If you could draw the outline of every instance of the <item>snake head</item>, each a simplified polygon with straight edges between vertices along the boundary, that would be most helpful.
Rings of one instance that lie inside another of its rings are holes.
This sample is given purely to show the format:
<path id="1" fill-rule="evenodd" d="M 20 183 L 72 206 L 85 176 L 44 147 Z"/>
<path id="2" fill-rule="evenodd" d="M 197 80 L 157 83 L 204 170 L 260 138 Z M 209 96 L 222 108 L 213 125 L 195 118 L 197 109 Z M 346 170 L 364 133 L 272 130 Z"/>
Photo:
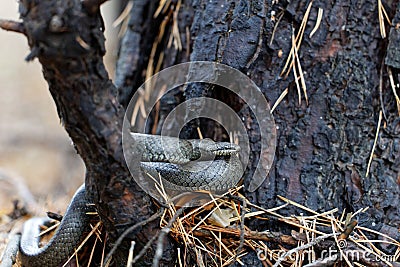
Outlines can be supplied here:
<path id="1" fill-rule="evenodd" d="M 208 139 L 203 139 L 198 141 L 198 147 L 199 151 L 201 154 L 201 158 L 205 158 L 224 157 L 239 153 L 241 147 L 237 145 L 232 143 L 226 142 L 216 142 L 212 140 L 207 138 Z"/>
<path id="2" fill-rule="evenodd" d="M 225 142 L 215 142 L 213 153 L 217 156 L 228 156 L 239 153 L 241 147 L 233 143 Z"/>

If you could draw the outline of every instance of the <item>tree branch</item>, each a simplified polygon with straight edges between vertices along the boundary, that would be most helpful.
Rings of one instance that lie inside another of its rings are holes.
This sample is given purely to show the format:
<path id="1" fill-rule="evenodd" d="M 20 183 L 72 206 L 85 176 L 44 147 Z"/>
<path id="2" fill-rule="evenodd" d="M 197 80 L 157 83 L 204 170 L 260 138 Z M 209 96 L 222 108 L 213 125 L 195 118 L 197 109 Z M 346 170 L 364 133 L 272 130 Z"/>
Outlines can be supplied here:
<path id="1" fill-rule="evenodd" d="M 24 23 L 16 22 L 16 21 L 0 19 L 0 28 L 9 31 L 11 31 L 24 34 L 25 35 L 26 35 L 25 28 L 23 24 Z"/>
<path id="2" fill-rule="evenodd" d="M 78 0 L 54 1 L 40 1 L 28 0 L 20 2 L 20 9 L 25 11 L 21 15 L 30 47 L 32 52 L 28 59 L 38 58 L 43 67 L 43 74 L 49 85 L 50 92 L 55 102 L 60 119 L 73 142 L 77 151 L 84 161 L 87 170 L 85 182 L 87 191 L 91 196 L 95 204 L 99 215 L 112 242 L 127 228 L 119 228 L 118 225 L 131 225 L 145 220 L 156 210 L 149 196 L 139 188 L 132 178 L 127 168 L 122 150 L 122 129 L 124 110 L 116 99 L 117 90 L 109 78 L 103 63 L 104 48 L 103 22 L 99 12 L 94 14 L 86 8 L 98 5 L 105 1 L 86 1 L 82 3 Z M 135 251 L 140 251 L 150 237 L 156 233 L 158 228 L 157 222 L 153 221 L 127 236 L 127 239 L 136 239 Z M 129 248 L 129 240 L 124 241 L 114 255 L 117 267 L 125 264 Z M 153 258 L 150 254 L 143 261 L 148 262 Z M 165 256 L 171 247 L 167 246 Z M 166 262 L 172 264 L 169 258 Z"/>

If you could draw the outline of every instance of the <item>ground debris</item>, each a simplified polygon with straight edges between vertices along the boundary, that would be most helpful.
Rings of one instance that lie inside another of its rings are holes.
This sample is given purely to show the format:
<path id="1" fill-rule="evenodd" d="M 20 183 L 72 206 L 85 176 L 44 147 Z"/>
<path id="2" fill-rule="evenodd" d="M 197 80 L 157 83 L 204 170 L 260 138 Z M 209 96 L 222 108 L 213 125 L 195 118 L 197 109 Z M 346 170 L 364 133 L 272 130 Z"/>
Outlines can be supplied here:
<path id="1" fill-rule="evenodd" d="M 247 265 L 246 255 L 256 255 L 259 266 L 327 266 L 335 264 L 339 266 L 397 266 L 400 249 L 400 242 L 382 233 L 357 224 L 357 219 L 360 214 L 365 213 L 366 208 L 353 213 L 339 212 L 337 208 L 320 213 L 283 197 L 279 197 L 284 204 L 275 208 L 265 209 L 251 203 L 240 194 L 237 188 L 221 197 L 214 199 L 200 207 L 185 210 L 173 223 L 170 232 L 171 236 L 179 243 L 184 245 L 184 249 L 178 251 L 179 266 L 185 266 L 186 262 L 196 262 L 200 266 L 209 264 L 211 266 L 228 266 L 236 260 L 238 265 Z M 251 229 L 245 224 L 241 227 L 242 219 L 249 220 L 267 220 L 274 221 L 283 232 L 255 229 Z M 161 222 L 161 228 L 166 226 L 178 210 L 174 207 L 165 210 Z M 225 227 L 210 219 L 216 214 L 223 217 L 227 209 L 233 211 L 223 220 L 231 222 Z M 286 209 L 295 207 L 299 214 L 284 215 Z M 392 254 L 387 254 L 387 245 L 392 246 L 391 250 Z M 246 207 L 243 212 L 243 203 L 237 199 L 243 199 L 246 203 Z M 241 241 L 243 237 L 243 248 L 238 251 Z M 286 233 L 290 229 L 290 234 Z"/>

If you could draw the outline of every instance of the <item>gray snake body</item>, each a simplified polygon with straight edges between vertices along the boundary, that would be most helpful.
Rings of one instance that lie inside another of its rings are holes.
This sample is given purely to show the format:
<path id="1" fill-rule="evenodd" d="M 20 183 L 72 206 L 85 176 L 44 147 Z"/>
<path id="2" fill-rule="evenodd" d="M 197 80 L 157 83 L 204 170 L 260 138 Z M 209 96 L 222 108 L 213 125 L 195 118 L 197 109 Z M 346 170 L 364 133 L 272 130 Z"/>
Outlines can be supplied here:
<path id="1" fill-rule="evenodd" d="M 223 142 L 215 142 L 207 139 L 203 140 L 183 140 L 178 138 L 132 133 L 132 136 L 142 153 L 140 165 L 143 171 L 155 177 L 159 174 L 165 180 L 166 186 L 179 190 L 186 191 L 208 190 L 212 192 L 221 192 L 233 187 L 238 183 L 242 174 L 242 166 L 238 156 L 239 147 L 235 144 Z M 46 222 L 48 218 L 34 218 L 25 222 L 20 245 L 20 256 L 23 266 L 36 267 L 49 267 L 58 266 L 67 260 L 84 238 L 84 232 L 90 229 L 90 217 L 86 213 L 94 211 L 94 207 L 89 205 L 91 201 L 87 198 L 83 184 L 74 195 L 59 227 L 51 240 L 43 247 L 38 246 L 39 226 Z"/>
<path id="2" fill-rule="evenodd" d="M 82 240 L 83 233 L 89 229 L 90 218 L 86 213 L 94 210 L 93 206 L 88 205 L 90 202 L 86 196 L 84 185 L 82 185 L 76 192 L 72 199 L 71 203 L 68 207 L 61 223 L 53 237 L 44 247 L 39 247 L 38 238 L 40 231 L 39 227 L 47 222 L 49 218 L 33 218 L 25 222 L 20 244 L 20 256 L 22 264 L 27 267 L 52 266 L 58 266 L 66 260 L 74 251 Z"/>

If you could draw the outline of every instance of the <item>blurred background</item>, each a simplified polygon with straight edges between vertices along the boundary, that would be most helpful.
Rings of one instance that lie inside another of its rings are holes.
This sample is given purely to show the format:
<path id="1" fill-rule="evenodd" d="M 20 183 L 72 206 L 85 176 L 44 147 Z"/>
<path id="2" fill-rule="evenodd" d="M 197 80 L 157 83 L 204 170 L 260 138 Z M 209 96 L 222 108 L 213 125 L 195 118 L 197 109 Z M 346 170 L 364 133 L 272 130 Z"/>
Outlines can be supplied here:
<path id="1" fill-rule="evenodd" d="M 29 49 L 26 38 L 20 34 L 0 30 L 0 214 L 6 214 L 13 210 L 13 201 L 18 199 L 24 202 L 38 201 L 38 207 L 42 207 L 44 211 L 51 209 L 55 212 L 63 211 L 68 204 L 71 196 L 84 180 L 84 167 L 81 160 L 75 151 L 68 136 L 61 125 L 56 110 L 55 106 L 41 72 L 41 67 L 36 59 L 32 62 L 25 62 L 24 58 L 28 55 Z M 116 11 L 117 1 L 110 1 L 103 5 L 102 13 L 105 15 L 107 44 L 106 64 L 112 78 L 116 54 L 117 38 L 115 29 L 111 25 L 118 15 Z M 0 18 L 18 20 L 18 3 L 14 0 L 1 0 L 0 5 Z"/>

